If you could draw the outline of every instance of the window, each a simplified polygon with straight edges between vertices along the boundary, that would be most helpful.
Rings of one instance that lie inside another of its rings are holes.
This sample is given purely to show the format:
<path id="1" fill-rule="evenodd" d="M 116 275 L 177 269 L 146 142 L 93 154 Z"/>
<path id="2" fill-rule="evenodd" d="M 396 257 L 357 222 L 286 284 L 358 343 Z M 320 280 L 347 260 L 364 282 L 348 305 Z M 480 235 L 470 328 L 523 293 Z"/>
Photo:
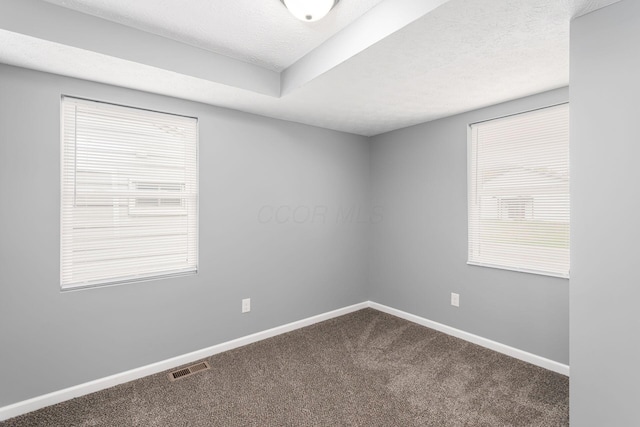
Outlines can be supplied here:
<path id="1" fill-rule="evenodd" d="M 193 273 L 197 271 L 198 248 L 197 193 L 197 119 L 79 99 L 65 96 L 62 101 L 61 287 L 67 289 L 125 282 Z"/>
<path id="2" fill-rule="evenodd" d="M 569 104 L 564 104 L 539 110 L 470 125 L 469 198 L 469 233 L 468 260 L 470 264 L 563 277 L 569 277 Z"/>

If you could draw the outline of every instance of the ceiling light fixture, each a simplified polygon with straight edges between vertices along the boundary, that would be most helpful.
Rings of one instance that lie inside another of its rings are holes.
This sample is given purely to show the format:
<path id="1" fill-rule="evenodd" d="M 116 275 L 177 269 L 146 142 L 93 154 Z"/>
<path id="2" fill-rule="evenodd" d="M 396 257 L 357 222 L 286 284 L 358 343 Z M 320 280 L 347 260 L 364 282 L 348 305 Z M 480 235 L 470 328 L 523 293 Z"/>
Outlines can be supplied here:
<path id="1" fill-rule="evenodd" d="M 306 22 L 311 22 L 319 20 L 326 16 L 331 9 L 340 1 L 338 0 L 280 0 L 290 12 L 294 16 L 299 19 Z"/>

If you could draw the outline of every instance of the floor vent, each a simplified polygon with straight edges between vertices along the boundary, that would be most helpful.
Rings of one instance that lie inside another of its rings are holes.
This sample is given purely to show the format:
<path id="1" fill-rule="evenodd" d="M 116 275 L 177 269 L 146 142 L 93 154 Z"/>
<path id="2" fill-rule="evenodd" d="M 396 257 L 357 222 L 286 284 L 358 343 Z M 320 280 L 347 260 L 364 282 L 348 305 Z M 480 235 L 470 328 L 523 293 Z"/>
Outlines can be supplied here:
<path id="1" fill-rule="evenodd" d="M 173 382 L 179 379 L 187 377 L 201 371 L 210 369 L 209 363 L 205 361 L 183 368 L 177 370 L 169 373 L 168 376 L 169 380 Z"/>

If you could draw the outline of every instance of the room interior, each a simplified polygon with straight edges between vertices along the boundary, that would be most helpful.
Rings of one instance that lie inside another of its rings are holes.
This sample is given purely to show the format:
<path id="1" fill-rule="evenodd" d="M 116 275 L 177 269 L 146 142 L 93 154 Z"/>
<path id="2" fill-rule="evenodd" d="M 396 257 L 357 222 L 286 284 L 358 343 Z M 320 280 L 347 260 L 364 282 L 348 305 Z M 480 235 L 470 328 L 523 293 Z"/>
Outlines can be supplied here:
<path id="1" fill-rule="evenodd" d="M 634 96 L 640 92 L 640 61 L 635 44 L 640 31 L 640 4 L 631 0 L 342 0 L 318 22 L 297 21 L 280 1 L 139 2 L 84 0 L 3 0 L 0 4 L 0 259 L 1 421 L 42 408 L 363 309 L 387 313 L 569 377 L 572 426 L 635 425 L 639 349 L 633 337 L 640 320 L 634 309 L 636 237 L 634 182 L 640 177 L 635 167 Z M 60 96 L 77 97 L 198 118 L 199 263 L 198 275 L 66 291 L 60 289 Z M 571 279 L 467 265 L 467 131 L 469 124 L 568 102 L 571 109 Z M 250 312 L 241 312 L 241 300 L 251 298 Z M 451 292 L 461 295 L 459 307 L 450 305 Z"/>

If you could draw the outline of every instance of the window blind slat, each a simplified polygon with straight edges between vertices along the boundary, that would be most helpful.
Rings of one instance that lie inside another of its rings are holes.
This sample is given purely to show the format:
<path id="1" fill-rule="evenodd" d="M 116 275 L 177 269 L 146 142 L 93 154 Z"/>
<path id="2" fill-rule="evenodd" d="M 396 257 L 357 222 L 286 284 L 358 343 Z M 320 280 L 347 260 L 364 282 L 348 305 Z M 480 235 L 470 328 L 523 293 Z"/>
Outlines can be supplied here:
<path id="1" fill-rule="evenodd" d="M 570 214 L 569 179 L 569 105 L 557 106 L 471 125 L 470 130 L 469 193 L 469 263 L 474 264 L 565 277 L 569 277 L 569 218 Z"/>
<path id="2" fill-rule="evenodd" d="M 61 263 L 61 285 L 64 289 L 177 275 L 197 271 L 197 119 L 79 99 L 65 96 L 62 100 L 62 146 Z"/>

